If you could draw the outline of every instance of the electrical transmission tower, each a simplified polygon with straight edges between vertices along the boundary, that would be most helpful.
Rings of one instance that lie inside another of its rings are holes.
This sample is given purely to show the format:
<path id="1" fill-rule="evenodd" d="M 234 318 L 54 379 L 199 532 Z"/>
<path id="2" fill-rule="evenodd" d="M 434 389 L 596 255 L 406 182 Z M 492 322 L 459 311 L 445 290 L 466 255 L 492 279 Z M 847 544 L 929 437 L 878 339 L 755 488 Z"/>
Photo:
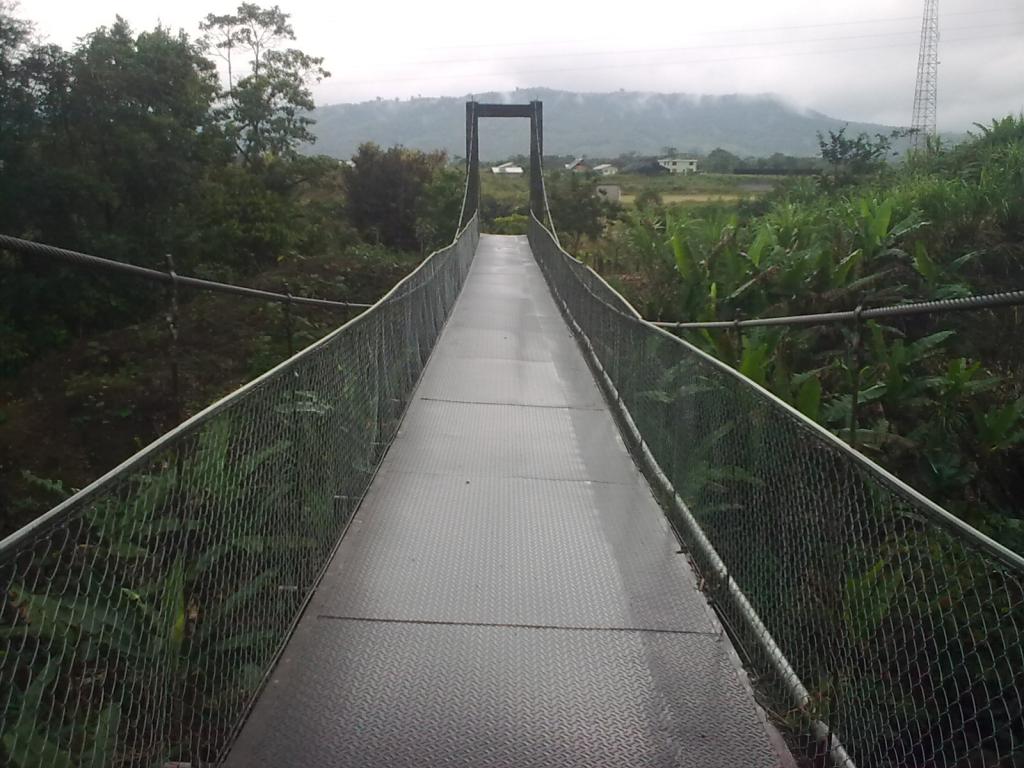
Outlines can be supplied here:
<path id="1" fill-rule="evenodd" d="M 936 135 L 938 48 L 938 0 L 924 0 L 924 9 L 921 32 L 918 66 L 912 120 L 912 140 L 914 148 L 927 147 L 928 137 Z"/>

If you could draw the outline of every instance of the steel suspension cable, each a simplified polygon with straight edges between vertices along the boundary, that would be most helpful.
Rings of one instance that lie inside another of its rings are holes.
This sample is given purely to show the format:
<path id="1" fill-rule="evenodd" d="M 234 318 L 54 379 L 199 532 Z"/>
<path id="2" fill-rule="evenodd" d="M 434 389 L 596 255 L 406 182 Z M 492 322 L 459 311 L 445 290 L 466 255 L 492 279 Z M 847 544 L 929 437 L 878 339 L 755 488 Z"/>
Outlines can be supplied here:
<path id="1" fill-rule="evenodd" d="M 5 235 L 0 235 L 0 249 L 31 256 L 59 259 L 73 265 L 129 275 L 157 282 L 170 283 L 205 290 L 285 303 L 334 308 L 368 308 L 371 304 L 331 300 L 286 294 L 188 276 L 179 275 L 108 259 L 84 253 Z"/>
<path id="2" fill-rule="evenodd" d="M 847 322 L 857 320 L 879 319 L 956 311 L 964 311 L 1024 305 L 1024 290 L 948 299 L 936 300 L 832 312 L 736 320 L 679 322 L 651 322 L 651 324 L 663 328 L 688 330 L 711 329 L 729 329 L 772 326 L 808 326 Z"/>

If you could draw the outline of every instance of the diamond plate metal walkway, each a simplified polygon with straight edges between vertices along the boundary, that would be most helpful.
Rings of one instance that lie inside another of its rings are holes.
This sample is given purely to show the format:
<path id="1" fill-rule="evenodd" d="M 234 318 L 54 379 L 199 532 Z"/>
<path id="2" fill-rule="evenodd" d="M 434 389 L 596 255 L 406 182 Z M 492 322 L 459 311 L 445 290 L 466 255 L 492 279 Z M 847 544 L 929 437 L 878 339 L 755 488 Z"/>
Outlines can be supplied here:
<path id="1" fill-rule="evenodd" d="M 703 598 L 652 495 L 621 442 L 614 422 L 523 238 L 483 236 L 468 281 L 426 371 L 400 432 L 314 597 L 229 757 L 229 766 L 635 766 L 754 767 L 787 764 L 789 759 L 767 727 L 727 640 Z"/>

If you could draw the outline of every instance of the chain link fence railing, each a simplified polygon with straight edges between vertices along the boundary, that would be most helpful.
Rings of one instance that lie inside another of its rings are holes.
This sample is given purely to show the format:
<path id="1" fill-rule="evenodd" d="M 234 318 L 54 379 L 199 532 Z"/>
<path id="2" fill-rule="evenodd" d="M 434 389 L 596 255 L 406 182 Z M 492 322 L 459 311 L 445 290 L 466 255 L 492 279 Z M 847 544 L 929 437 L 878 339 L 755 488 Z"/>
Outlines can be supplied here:
<path id="1" fill-rule="evenodd" d="M 651 325 L 594 272 L 560 248 L 553 234 L 531 217 L 530 245 L 587 353 L 656 489 L 663 493 L 672 518 L 714 604 L 748 662 L 764 704 L 811 763 L 884 768 L 1018 768 L 1024 765 L 1024 560 L 957 519 L 740 374 L 691 345 Z"/>
<path id="2" fill-rule="evenodd" d="M 0 544 L 0 765 L 18 767 L 211 765 L 220 759 L 291 631 L 396 430 L 422 370 L 463 284 L 479 238 L 476 218 L 472 216 L 453 244 L 435 253 L 372 308 L 334 332 L 192 418 Z"/>

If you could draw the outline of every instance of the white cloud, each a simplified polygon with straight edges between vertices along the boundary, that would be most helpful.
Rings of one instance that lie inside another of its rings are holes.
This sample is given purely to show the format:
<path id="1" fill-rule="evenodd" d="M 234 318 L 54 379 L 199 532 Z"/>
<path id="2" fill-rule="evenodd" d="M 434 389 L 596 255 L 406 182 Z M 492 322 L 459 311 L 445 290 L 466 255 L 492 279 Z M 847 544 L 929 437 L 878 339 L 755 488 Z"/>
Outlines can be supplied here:
<path id="1" fill-rule="evenodd" d="M 857 4 L 824 5 L 806 0 L 725 0 L 719 3 L 665 3 L 660 0 L 634 0 L 617 13 L 597 12 L 594 3 L 521 0 L 511 6 L 473 0 L 436 0 L 432 2 L 337 3 L 318 0 L 284 0 L 282 9 L 292 14 L 300 48 L 324 57 L 334 77 L 315 89 L 321 103 L 426 95 L 454 95 L 537 86 L 593 91 L 629 90 L 704 93 L 776 93 L 800 105 L 847 119 L 902 124 L 908 123 L 916 71 L 920 0 L 864 0 Z M 946 0 L 942 3 L 939 126 L 954 131 L 1024 107 L 1024 6 L 1017 0 Z M 55 42 L 66 45 L 120 13 L 138 29 L 161 23 L 195 33 L 198 20 L 209 12 L 228 12 L 234 5 L 182 0 L 170 5 L 149 0 L 34 1 L 20 10 Z"/>

